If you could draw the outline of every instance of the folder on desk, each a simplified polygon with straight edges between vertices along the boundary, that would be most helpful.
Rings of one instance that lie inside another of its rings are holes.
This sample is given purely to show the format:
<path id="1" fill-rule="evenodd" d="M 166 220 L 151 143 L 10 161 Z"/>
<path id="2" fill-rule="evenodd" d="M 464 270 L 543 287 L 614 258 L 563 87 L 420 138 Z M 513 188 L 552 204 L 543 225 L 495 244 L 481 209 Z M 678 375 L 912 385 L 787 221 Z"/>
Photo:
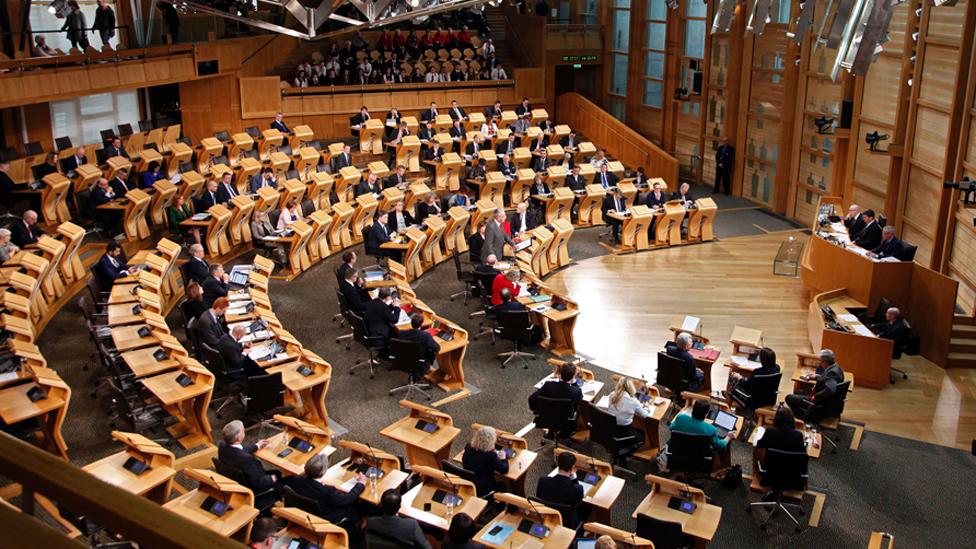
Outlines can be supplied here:
<path id="1" fill-rule="evenodd" d="M 481 540 L 487 543 L 495 545 L 502 545 L 505 541 L 515 530 L 513 526 L 505 524 L 494 524 L 487 532 L 481 536 Z"/>

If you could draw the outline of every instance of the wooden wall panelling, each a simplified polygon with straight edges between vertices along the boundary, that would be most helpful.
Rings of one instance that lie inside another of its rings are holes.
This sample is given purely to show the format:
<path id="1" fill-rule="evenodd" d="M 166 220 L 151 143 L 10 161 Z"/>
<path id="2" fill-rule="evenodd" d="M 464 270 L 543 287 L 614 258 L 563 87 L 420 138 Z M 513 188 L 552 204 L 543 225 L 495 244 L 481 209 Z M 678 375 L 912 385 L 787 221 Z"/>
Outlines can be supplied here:
<path id="1" fill-rule="evenodd" d="M 233 134 L 242 130 L 243 126 L 241 117 L 240 96 L 240 89 L 236 78 L 232 76 L 219 76 L 181 83 L 180 87 L 183 133 L 188 136 L 196 143 L 204 137 L 212 136 L 215 132 L 225 130 Z"/>
<path id="2" fill-rule="evenodd" d="M 920 339 L 920 354 L 935 363 L 944 367 L 947 361 L 950 344 L 950 336 L 952 329 L 952 315 L 932 314 L 936 311 L 953 311 L 957 294 L 958 282 L 937 272 L 914 264 L 911 281 L 910 299 L 908 305 L 907 317 L 912 326 L 912 330 Z"/>
<path id="3" fill-rule="evenodd" d="M 241 102 L 241 118 L 271 118 L 281 110 L 281 103 L 280 80 L 276 75 L 269 77 L 243 77 L 239 79 L 239 83 Z"/>

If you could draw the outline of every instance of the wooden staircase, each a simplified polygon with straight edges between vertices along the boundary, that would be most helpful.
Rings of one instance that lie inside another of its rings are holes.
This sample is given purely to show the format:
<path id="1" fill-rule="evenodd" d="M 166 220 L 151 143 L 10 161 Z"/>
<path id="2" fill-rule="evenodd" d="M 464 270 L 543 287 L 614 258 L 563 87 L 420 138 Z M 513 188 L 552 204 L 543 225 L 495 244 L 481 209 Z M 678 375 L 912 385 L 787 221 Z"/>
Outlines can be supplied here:
<path id="1" fill-rule="evenodd" d="M 501 63 L 508 73 L 510 78 L 512 77 L 512 69 L 519 66 L 518 59 L 511 48 L 511 41 L 506 39 L 506 34 L 507 20 L 502 6 L 492 7 L 486 5 L 485 9 L 483 13 L 486 21 L 490 29 L 489 37 L 493 39 L 496 52 L 496 60 Z"/>
<path id="2" fill-rule="evenodd" d="M 970 368 L 976 368 L 976 318 L 965 316 L 955 315 L 951 333 L 949 352 L 946 367 Z"/>

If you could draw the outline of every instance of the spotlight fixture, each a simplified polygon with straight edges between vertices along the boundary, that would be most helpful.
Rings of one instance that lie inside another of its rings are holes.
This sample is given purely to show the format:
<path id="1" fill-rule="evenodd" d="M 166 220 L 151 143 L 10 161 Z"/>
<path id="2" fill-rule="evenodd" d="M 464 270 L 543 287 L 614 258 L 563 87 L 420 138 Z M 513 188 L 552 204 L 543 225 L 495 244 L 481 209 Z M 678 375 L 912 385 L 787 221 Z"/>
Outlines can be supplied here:
<path id="1" fill-rule="evenodd" d="M 673 10 L 677 10 L 679 6 L 679 0 L 666 0 L 666 4 L 669 9 Z"/>
<path id="2" fill-rule="evenodd" d="M 729 32 L 734 17 L 737 0 L 719 0 L 719 4 L 713 22 L 711 32 L 712 34 Z"/>
<path id="3" fill-rule="evenodd" d="M 66 17 L 71 11 L 71 9 L 65 0 L 53 0 L 49 5 L 47 9 L 48 12 L 62 18 Z"/>
<path id="4" fill-rule="evenodd" d="M 746 27 L 746 32 L 752 32 L 757 35 L 761 35 L 767 23 L 771 21 L 769 13 L 772 0 L 754 0 L 752 9 Z"/>
<path id="5" fill-rule="evenodd" d="M 964 205 L 967 206 L 972 202 L 972 197 L 976 189 L 976 181 L 972 181 L 968 176 L 964 176 L 960 182 L 944 181 L 943 186 L 946 189 L 958 189 L 962 195 Z M 974 220 L 974 224 L 976 224 L 976 220 Z"/>
<path id="6" fill-rule="evenodd" d="M 886 152 L 877 148 L 879 143 L 887 140 L 891 137 L 887 134 L 880 134 L 876 131 L 865 134 L 865 141 L 868 146 L 871 152 Z"/>
<path id="7" fill-rule="evenodd" d="M 680 101 L 687 100 L 689 94 L 687 88 L 679 87 L 674 90 L 674 96 L 675 100 Z"/>
<path id="8" fill-rule="evenodd" d="M 814 119 L 814 124 L 816 125 L 818 134 L 826 135 L 830 135 L 834 133 L 832 130 L 836 119 L 822 116 Z"/>

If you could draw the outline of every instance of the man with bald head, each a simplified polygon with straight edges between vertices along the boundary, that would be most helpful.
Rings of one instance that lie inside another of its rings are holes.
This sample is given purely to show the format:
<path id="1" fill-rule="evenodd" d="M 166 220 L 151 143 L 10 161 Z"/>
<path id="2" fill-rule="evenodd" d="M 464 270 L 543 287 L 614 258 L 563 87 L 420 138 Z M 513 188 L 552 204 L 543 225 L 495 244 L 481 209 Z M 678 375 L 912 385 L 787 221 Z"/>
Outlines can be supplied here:
<path id="1" fill-rule="evenodd" d="M 248 328 L 239 324 L 233 327 L 229 333 L 224 333 L 218 341 L 217 348 L 223 358 L 227 374 L 231 379 L 243 381 L 252 376 L 265 375 L 264 371 L 256 362 L 245 354 L 252 346 L 251 342 L 242 343 L 242 339 L 248 334 Z"/>
<path id="2" fill-rule="evenodd" d="M 847 216 L 844 218 L 843 222 L 848 231 L 849 236 L 852 241 L 856 239 L 861 230 L 864 228 L 865 224 L 862 218 L 862 211 L 860 206 L 856 204 L 852 204 L 849 208 Z"/>
<path id="3" fill-rule="evenodd" d="M 902 317 L 901 311 L 895 307 L 891 307 L 885 312 L 886 322 L 872 327 L 880 338 L 891 340 L 894 342 L 893 355 L 898 356 L 903 352 L 910 336 L 911 331 L 907 322 Z"/>
<path id="4" fill-rule="evenodd" d="M 22 217 L 22 221 L 18 223 L 14 223 L 10 228 L 11 232 L 11 241 L 20 248 L 23 248 L 29 244 L 35 244 L 40 236 L 45 232 L 37 225 L 38 215 L 34 210 L 27 210 Z"/>

